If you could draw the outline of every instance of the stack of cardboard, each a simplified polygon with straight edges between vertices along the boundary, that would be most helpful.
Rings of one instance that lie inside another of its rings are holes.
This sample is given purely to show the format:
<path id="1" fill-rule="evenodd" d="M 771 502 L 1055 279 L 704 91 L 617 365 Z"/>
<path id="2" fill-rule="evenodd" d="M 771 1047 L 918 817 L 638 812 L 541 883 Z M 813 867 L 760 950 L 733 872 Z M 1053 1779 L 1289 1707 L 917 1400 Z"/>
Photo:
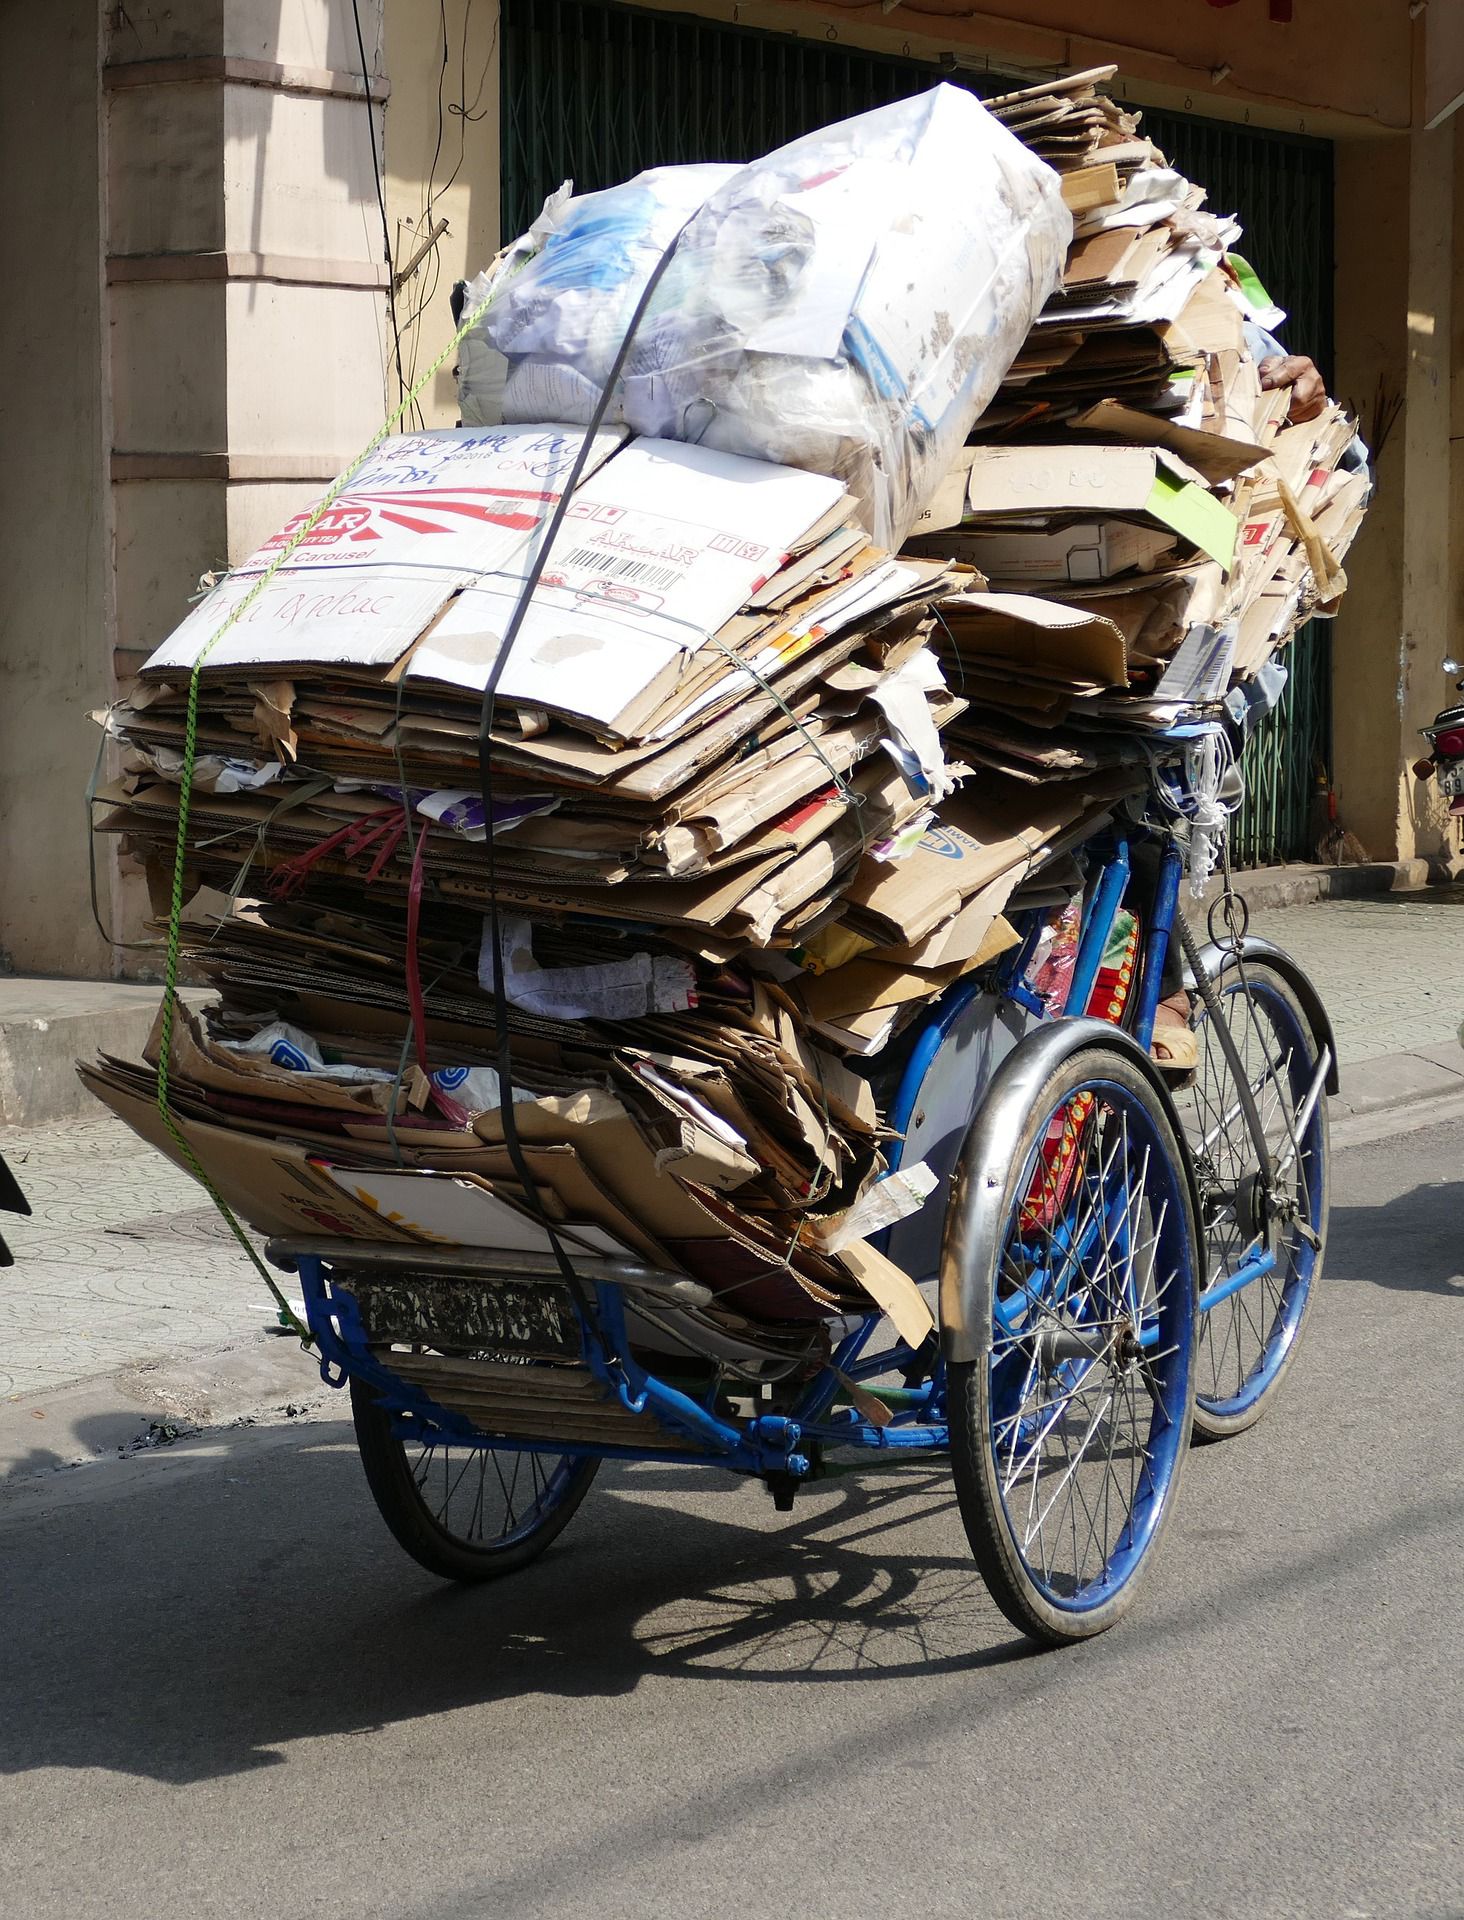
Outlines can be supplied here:
<path id="1" fill-rule="evenodd" d="M 1086 95 L 1106 76 L 1099 71 L 1068 82 L 1085 127 L 1115 150 L 1122 134 L 1124 165 L 1067 171 L 1063 182 L 1076 218 L 1064 279 L 909 543 L 909 553 L 979 568 L 1008 607 L 1001 643 L 946 645 L 961 664 L 968 711 L 951 738 L 966 760 L 1033 781 L 1060 779 L 1142 757 L 1138 736 L 1191 721 L 1264 671 L 1309 613 L 1333 607 L 1346 583 L 1341 564 L 1367 505 L 1369 475 L 1353 454 L 1354 426 L 1334 403 L 1306 424 L 1289 424 L 1290 391 L 1261 388 L 1255 327 L 1278 317 L 1257 301 L 1254 274 L 1228 251 L 1240 235 L 1235 221 L 1204 212 L 1202 191 L 1176 173 L 1139 133 L 1137 116 L 1101 116 Z M 1044 601 L 1051 634 L 1058 604 L 1091 623 L 1081 660 L 1069 647 L 1064 665 L 1033 654 L 1014 637 L 1030 629 Z M 996 104 L 1022 138 L 1055 137 L 1060 92 L 1039 101 L 1018 94 Z"/>
<path id="2" fill-rule="evenodd" d="M 1148 734 L 1203 715 L 1266 662 L 1310 606 L 1335 600 L 1367 480 L 1340 468 L 1350 431 L 1335 407 L 1305 428 L 1284 425 L 1285 398 L 1261 393 L 1225 251 L 1230 236 L 1088 77 L 998 101 L 1000 117 L 1062 168 L 1080 226 L 1064 284 L 899 559 L 870 545 L 840 481 L 694 445 L 598 436 L 506 657 L 499 655 L 581 442 L 577 428 L 452 430 L 389 441 L 317 519 L 295 521 L 209 594 L 105 719 L 122 753 L 102 827 L 123 834 L 166 902 L 180 812 L 191 677 L 197 669 L 197 730 L 185 855 L 192 906 L 183 945 L 218 1003 L 175 1022 L 169 1095 L 190 1150 L 239 1214 L 264 1232 L 548 1250 L 550 1223 L 571 1251 L 629 1254 L 687 1279 L 684 1296 L 639 1309 L 635 1338 L 751 1367 L 786 1364 L 826 1316 L 876 1300 L 915 1343 L 931 1325 L 919 1288 L 873 1250 L 868 1236 L 933 1199 L 919 1166 L 887 1178 L 891 1042 L 945 989 L 1014 946 L 1013 904 L 1064 902 L 1082 883 L 1081 844 L 1149 779 Z M 83 1071 L 101 1098 L 176 1158 L 153 1101 L 161 1024 L 147 1062 L 103 1058 Z"/>
<path id="3" fill-rule="evenodd" d="M 1064 177 L 1064 192 L 1071 206 L 1081 205 L 1095 187 L 1095 179 L 1075 180 L 1073 176 L 1092 175 L 1100 167 L 1123 179 L 1152 159 L 1154 150 L 1140 132 L 1140 115 L 1123 108 L 1102 90 L 1118 71 L 1115 65 L 1106 65 L 986 98 L 985 107 L 1025 144 Z"/>
<path id="4" fill-rule="evenodd" d="M 500 639 L 579 437 L 548 427 L 415 435 L 386 445 L 215 643 L 225 617 L 260 581 L 292 530 L 267 543 L 193 613 L 105 720 L 125 754 L 101 827 L 125 835 L 164 897 L 178 823 L 190 675 L 202 656 L 187 844 L 189 885 L 209 884 L 233 906 L 185 926 L 187 957 L 221 997 L 202 1020 L 179 1011 L 170 1071 L 172 1108 L 223 1196 L 260 1230 L 541 1245 L 543 1206 L 574 1249 L 623 1250 L 694 1277 L 731 1312 L 798 1322 L 864 1300 L 873 1285 L 921 1326 L 927 1310 L 866 1245 L 858 1211 L 886 1164 L 871 1086 L 845 1062 L 876 1050 L 932 996 L 1011 941 L 1001 906 L 1034 864 L 1085 830 L 1112 800 L 1111 783 L 1077 783 L 1038 810 L 1009 782 L 961 794 L 940 737 L 965 704 L 947 688 L 930 642 L 938 624 L 961 633 L 976 576 L 935 562 L 893 561 L 867 544 L 837 482 L 694 447 L 605 437 L 576 493 L 495 692 L 487 795 L 477 769 L 481 702 Z M 102 1099 L 170 1152 L 152 1102 L 154 1065 L 104 1058 L 85 1074 Z M 533 1150 L 530 1194 L 504 1148 L 498 1017 L 511 1034 L 517 1130 Z M 819 942 L 852 941 L 861 964 L 804 976 Z M 501 960 L 494 969 L 489 900 L 497 900 Z"/>

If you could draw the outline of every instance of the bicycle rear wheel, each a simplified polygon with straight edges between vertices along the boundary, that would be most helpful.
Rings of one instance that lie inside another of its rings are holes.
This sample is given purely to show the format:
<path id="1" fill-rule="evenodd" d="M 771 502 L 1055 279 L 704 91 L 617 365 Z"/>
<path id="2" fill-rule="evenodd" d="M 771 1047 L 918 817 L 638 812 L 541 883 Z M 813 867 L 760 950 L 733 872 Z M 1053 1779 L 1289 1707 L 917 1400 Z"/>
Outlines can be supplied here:
<path id="1" fill-rule="evenodd" d="M 1131 1603 L 1139 1570 L 1158 1543 L 1178 1488 L 1191 1430 L 1199 1262 L 1196 1224 L 1181 1143 L 1160 1097 L 1142 1070 L 1117 1048 L 1096 1043 L 1071 1055 L 1054 1069 L 1028 1108 L 1006 1175 L 999 1232 L 969 1282 L 973 1325 L 990 1328 L 990 1352 L 950 1368 L 950 1429 L 957 1497 L 973 1554 L 997 1604 L 1018 1629 L 1052 1645 L 1087 1638 L 1110 1627 Z M 993 1179 L 993 1169 L 962 1166 L 961 1178 Z"/>
<path id="2" fill-rule="evenodd" d="M 370 1387 L 352 1378 L 351 1402 L 358 1447 L 372 1497 L 396 1541 L 422 1566 L 440 1577 L 471 1585 L 520 1570 L 552 1544 L 577 1509 L 599 1469 L 599 1458 L 572 1453 L 541 1453 L 508 1447 L 489 1449 L 402 1438 Z"/>
<path id="3" fill-rule="evenodd" d="M 1299 1126 L 1318 1071 L 1321 1051 L 1309 1022 L 1283 974 L 1260 959 L 1224 968 L 1215 986 L 1219 1003 L 1257 1104 L 1273 1162 L 1280 1175 L 1277 1194 L 1284 1211 L 1275 1235 L 1276 1266 L 1202 1314 L 1197 1364 L 1195 1424 L 1200 1439 L 1220 1438 L 1245 1430 L 1261 1418 L 1297 1351 L 1321 1270 L 1329 1207 L 1329 1133 L 1325 1093 L 1318 1095 Z M 1223 1280 L 1264 1249 L 1264 1233 L 1252 1200 L 1258 1157 L 1237 1094 L 1235 1076 L 1211 1017 L 1201 1001 L 1193 1018 L 1200 1058 L 1191 1084 L 1175 1096 L 1200 1186 L 1209 1286 Z"/>

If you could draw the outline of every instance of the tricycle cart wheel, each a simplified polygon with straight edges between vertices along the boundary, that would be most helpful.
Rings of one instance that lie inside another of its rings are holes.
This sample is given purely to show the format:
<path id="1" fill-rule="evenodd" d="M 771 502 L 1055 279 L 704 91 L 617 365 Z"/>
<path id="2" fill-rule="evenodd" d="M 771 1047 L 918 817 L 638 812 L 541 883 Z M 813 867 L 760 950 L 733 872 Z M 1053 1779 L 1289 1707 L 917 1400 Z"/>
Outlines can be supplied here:
<path id="1" fill-rule="evenodd" d="M 440 1437 L 431 1441 L 402 1438 L 368 1384 L 351 1380 L 352 1409 L 359 1452 L 374 1501 L 395 1539 L 419 1564 L 440 1577 L 466 1583 L 484 1582 L 521 1569 L 545 1550 L 562 1531 L 582 1501 L 599 1467 L 598 1457 L 464 1446 Z"/>
<path id="2" fill-rule="evenodd" d="M 1321 1268 L 1327 1227 L 1329 1134 L 1325 1095 L 1306 1101 L 1317 1077 L 1321 1051 L 1309 1021 L 1283 975 L 1261 959 L 1247 959 L 1243 970 L 1227 965 L 1215 985 L 1219 1003 L 1251 1086 L 1278 1176 L 1277 1192 L 1286 1212 L 1274 1227 L 1275 1267 L 1202 1313 L 1197 1358 L 1195 1428 L 1199 1439 L 1223 1438 L 1252 1426 L 1265 1411 L 1297 1350 Z M 1257 1192 L 1257 1153 L 1236 1095 L 1234 1073 L 1203 1002 L 1194 1015 L 1200 1058 L 1192 1084 L 1176 1097 L 1200 1188 L 1209 1288 L 1238 1270 L 1264 1248 L 1264 1228 L 1248 1198 Z"/>
<path id="3" fill-rule="evenodd" d="M 956 1492 L 974 1557 L 999 1607 L 1020 1630 L 1051 1645 L 1085 1639 L 1111 1626 L 1131 1603 L 1140 1566 L 1156 1546 L 1178 1489 L 1191 1429 L 1199 1267 L 1196 1220 L 1182 1145 L 1163 1099 L 1141 1067 L 1113 1046 L 1094 1044 L 1068 1055 L 1048 1076 L 1029 1103 L 1006 1168 L 998 1228 L 968 1279 L 972 1326 L 989 1330 L 990 1351 L 950 1368 L 949 1415 Z M 993 1168 L 962 1166 L 960 1178 L 993 1181 Z"/>

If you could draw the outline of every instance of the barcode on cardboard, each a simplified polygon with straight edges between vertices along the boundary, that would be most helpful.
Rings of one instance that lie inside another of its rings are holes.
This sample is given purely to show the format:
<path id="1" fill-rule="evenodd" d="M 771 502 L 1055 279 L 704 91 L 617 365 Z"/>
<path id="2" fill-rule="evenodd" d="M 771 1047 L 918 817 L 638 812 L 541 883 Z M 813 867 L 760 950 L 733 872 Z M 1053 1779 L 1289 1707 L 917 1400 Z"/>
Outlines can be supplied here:
<path id="1" fill-rule="evenodd" d="M 580 569 L 593 572 L 606 579 L 613 579 L 649 589 L 663 589 L 676 585 L 683 577 L 681 569 L 611 552 L 583 548 L 574 550 L 561 563 L 565 570 Z"/>

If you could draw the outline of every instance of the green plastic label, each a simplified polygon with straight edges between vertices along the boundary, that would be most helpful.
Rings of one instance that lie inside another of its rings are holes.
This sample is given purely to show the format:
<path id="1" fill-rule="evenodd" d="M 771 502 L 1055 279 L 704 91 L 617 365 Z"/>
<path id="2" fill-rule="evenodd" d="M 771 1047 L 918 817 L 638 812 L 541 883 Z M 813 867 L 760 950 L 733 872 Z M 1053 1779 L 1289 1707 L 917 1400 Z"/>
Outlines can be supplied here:
<path id="1" fill-rule="evenodd" d="M 1186 482 L 1161 467 L 1156 475 L 1146 508 L 1149 514 L 1182 535 L 1228 569 L 1233 560 L 1238 531 L 1235 517 L 1224 504 L 1200 486 Z"/>
<path id="2" fill-rule="evenodd" d="M 1227 262 L 1234 272 L 1238 283 L 1252 307 L 1260 311 L 1269 311 L 1274 307 L 1274 303 L 1250 263 L 1233 251 L 1227 254 Z"/>

